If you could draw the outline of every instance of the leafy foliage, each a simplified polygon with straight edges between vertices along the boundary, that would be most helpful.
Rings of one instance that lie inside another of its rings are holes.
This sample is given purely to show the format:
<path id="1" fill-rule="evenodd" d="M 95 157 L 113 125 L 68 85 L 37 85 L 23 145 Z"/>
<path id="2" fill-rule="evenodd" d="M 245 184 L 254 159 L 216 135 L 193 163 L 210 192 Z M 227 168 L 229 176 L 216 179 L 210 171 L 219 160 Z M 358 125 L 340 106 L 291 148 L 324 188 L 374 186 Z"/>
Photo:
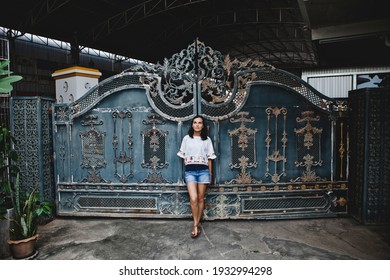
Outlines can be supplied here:
<path id="1" fill-rule="evenodd" d="M 25 239 L 34 236 L 37 232 L 38 226 L 40 222 L 39 218 L 44 217 L 49 217 L 52 212 L 53 206 L 52 202 L 40 199 L 40 195 L 35 188 L 32 192 L 21 193 L 19 186 L 19 174 L 18 172 L 16 179 L 15 185 L 8 190 L 10 194 L 12 203 L 14 207 L 14 216 L 11 220 L 12 224 L 10 231 L 11 235 L 11 239 L 16 240 Z"/>
<path id="2" fill-rule="evenodd" d="M 16 164 L 18 159 L 18 155 L 14 149 L 12 148 L 15 143 L 15 139 L 7 128 L 0 126 L 0 216 L 5 213 L 7 209 L 12 208 L 12 207 L 8 191 L 11 187 L 15 178 L 17 173 L 19 172 L 19 168 Z"/>
<path id="3" fill-rule="evenodd" d="M 41 200 L 39 192 L 35 189 L 30 192 L 21 192 L 19 181 L 19 169 L 17 165 L 18 156 L 13 147 L 15 144 L 15 139 L 9 130 L 0 126 L 0 170 L 1 174 L 0 197 L 0 216 L 5 213 L 7 208 L 13 208 L 14 216 L 10 218 L 11 224 L 10 233 L 12 240 L 20 240 L 34 236 L 37 232 L 38 226 L 41 223 L 40 218 L 48 216 L 52 213 L 53 205 L 51 201 Z"/>
<path id="4" fill-rule="evenodd" d="M 0 61 L 0 93 L 9 93 L 13 88 L 12 83 L 16 82 L 22 79 L 22 76 L 16 75 L 10 75 L 14 73 L 13 72 L 6 69 L 7 68 L 9 64 L 9 60 L 2 60 L 4 61 Z"/>

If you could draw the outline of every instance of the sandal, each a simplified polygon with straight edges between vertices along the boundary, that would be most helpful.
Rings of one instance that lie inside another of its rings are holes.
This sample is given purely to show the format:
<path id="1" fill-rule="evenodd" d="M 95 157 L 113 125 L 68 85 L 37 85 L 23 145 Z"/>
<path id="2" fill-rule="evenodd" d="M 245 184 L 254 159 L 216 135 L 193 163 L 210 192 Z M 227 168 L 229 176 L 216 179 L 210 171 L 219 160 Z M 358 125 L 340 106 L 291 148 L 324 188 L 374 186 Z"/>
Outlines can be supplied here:
<path id="1" fill-rule="evenodd" d="M 201 233 L 201 228 L 202 230 L 200 223 L 197 227 L 198 231 L 198 235 L 202 234 Z"/>
<path id="2" fill-rule="evenodd" d="M 193 231 L 191 233 L 191 238 L 195 238 L 199 236 L 200 233 L 199 226 L 193 226 L 192 230 L 193 228 Z"/>

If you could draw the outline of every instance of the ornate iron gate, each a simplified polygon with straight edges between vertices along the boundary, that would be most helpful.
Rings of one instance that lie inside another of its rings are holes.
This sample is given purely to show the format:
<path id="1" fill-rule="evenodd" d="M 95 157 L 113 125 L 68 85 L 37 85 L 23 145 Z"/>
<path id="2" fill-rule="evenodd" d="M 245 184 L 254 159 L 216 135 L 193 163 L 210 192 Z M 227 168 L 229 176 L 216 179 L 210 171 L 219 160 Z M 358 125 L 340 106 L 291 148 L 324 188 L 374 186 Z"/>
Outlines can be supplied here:
<path id="1" fill-rule="evenodd" d="M 330 216 L 346 212 L 347 184 L 346 130 L 343 113 L 347 107 L 342 101 L 330 99 L 316 91 L 297 77 L 257 61 L 240 62 L 222 54 L 197 41 L 161 64 L 137 66 L 102 82 L 90 90 L 80 99 L 70 104 L 56 104 L 54 108 L 56 181 L 58 215 L 142 217 L 189 217 L 191 213 L 188 196 L 183 178 L 183 164 L 176 154 L 182 138 L 186 134 L 193 116 L 200 113 L 208 119 L 209 130 L 217 155 L 214 165 L 214 181 L 207 191 L 205 219 L 261 218 L 266 219 Z"/>
<path id="2" fill-rule="evenodd" d="M 30 191 L 36 188 L 44 198 L 50 200 L 55 200 L 54 177 L 53 162 L 52 121 L 52 106 L 55 100 L 50 98 L 40 97 L 12 97 L 10 107 L 12 112 L 11 117 L 11 123 L 12 131 L 16 139 L 15 149 L 18 155 L 18 165 L 20 172 L 20 186 L 23 191 Z"/>

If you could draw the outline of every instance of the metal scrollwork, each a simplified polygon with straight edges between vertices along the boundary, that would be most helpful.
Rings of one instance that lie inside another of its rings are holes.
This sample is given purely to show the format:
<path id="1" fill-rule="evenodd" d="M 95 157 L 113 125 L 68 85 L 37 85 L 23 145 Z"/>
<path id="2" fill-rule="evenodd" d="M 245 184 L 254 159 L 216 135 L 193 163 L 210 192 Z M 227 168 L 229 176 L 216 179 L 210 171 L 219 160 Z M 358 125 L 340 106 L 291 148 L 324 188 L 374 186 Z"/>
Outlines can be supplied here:
<path id="1" fill-rule="evenodd" d="M 60 106 L 62 107 L 56 107 L 55 114 L 55 118 L 57 122 L 64 122 L 69 121 L 69 107 L 65 106 Z"/>
<path id="2" fill-rule="evenodd" d="M 346 101 L 344 100 L 336 100 L 336 102 L 333 106 L 333 111 L 338 113 L 340 117 L 344 115 L 348 109 L 348 106 Z"/>
<path id="3" fill-rule="evenodd" d="M 274 69 L 274 67 L 257 60 L 240 61 L 236 59 L 231 59 L 229 55 L 225 56 L 196 39 L 194 42 L 180 52 L 175 54 L 170 58 L 165 58 L 162 64 L 153 65 L 145 64 L 135 66 L 128 70 L 141 75 L 139 79 L 141 83 L 148 86 L 149 90 L 149 98 L 154 109 L 166 118 L 177 121 L 178 120 L 188 119 L 193 116 L 193 107 L 197 105 L 200 99 L 203 107 L 202 111 L 204 116 L 211 119 L 217 118 L 224 119 L 229 113 L 230 116 L 239 111 L 244 104 L 247 97 L 247 86 L 252 81 L 256 79 L 256 73 L 251 69 L 263 67 Z M 215 111 L 218 106 L 219 110 Z"/>
<path id="4" fill-rule="evenodd" d="M 346 149 L 344 143 L 344 136 L 343 138 L 344 130 L 344 124 L 342 121 L 340 124 L 340 140 L 339 149 L 340 167 L 340 178 L 343 178 L 344 176 L 343 172 L 344 168 L 343 165 Z"/>
<path id="5" fill-rule="evenodd" d="M 276 107 L 272 108 L 270 107 L 266 109 L 267 119 L 267 125 L 266 140 L 265 138 L 267 152 L 266 161 L 266 177 L 271 177 L 272 182 L 277 183 L 280 181 L 281 176 L 286 176 L 286 164 L 287 160 L 286 156 L 287 138 L 286 125 L 286 121 L 287 109 L 283 107 L 281 108 Z M 279 116 L 283 116 L 282 123 L 282 128 L 281 149 L 278 141 L 279 123 Z M 271 130 L 271 116 L 274 121 L 273 130 Z M 274 172 L 272 175 L 270 170 L 272 163 L 274 168 Z M 271 131 L 274 131 L 274 139 L 272 139 L 272 135 Z M 274 144 L 272 149 L 271 145 L 272 140 Z M 281 172 L 280 169 L 280 164 L 281 166 Z"/>
<path id="6" fill-rule="evenodd" d="M 65 181 L 65 172 L 66 152 L 66 148 L 67 144 L 65 136 L 66 135 L 66 131 L 65 127 L 61 127 L 59 132 L 58 135 L 59 133 L 58 156 L 59 164 L 61 172 L 60 175 L 61 175 L 60 179 L 61 181 Z"/>
<path id="7" fill-rule="evenodd" d="M 120 180 L 123 183 L 127 182 L 128 178 L 134 176 L 132 166 L 133 168 L 132 149 L 133 142 L 132 139 L 132 126 L 131 128 L 132 115 L 130 111 L 121 111 L 117 110 L 112 113 L 112 115 L 114 126 L 114 131 L 113 138 L 112 142 L 114 151 L 114 173 Z M 118 165 L 121 165 L 121 172 L 119 174 Z"/>
<path id="8" fill-rule="evenodd" d="M 143 161 L 141 165 L 143 168 L 147 168 L 152 170 L 148 175 L 148 177 L 139 183 L 173 183 L 163 178 L 161 172 L 157 172 L 157 169 L 167 168 L 168 164 L 166 161 L 166 137 L 168 134 L 168 132 L 157 128 L 157 125 L 165 124 L 165 120 L 160 120 L 161 117 L 157 114 L 149 114 L 148 116 L 149 120 L 145 120 L 142 122 L 146 125 L 152 125 L 152 128 L 141 133 L 143 141 L 143 148 L 144 154 Z"/>
<path id="9" fill-rule="evenodd" d="M 246 171 L 249 168 L 257 168 L 257 163 L 255 147 L 255 135 L 258 129 L 252 129 L 245 126 L 245 123 L 254 122 L 255 120 L 253 117 L 249 118 L 246 117 L 250 114 L 247 112 L 241 112 L 237 114 L 238 118 L 231 118 L 230 121 L 232 123 L 236 123 L 240 122 L 240 127 L 233 130 L 229 130 L 228 132 L 231 138 L 231 142 L 233 162 L 230 164 L 230 168 L 241 169 L 241 172 L 237 176 L 237 178 L 225 183 L 228 184 L 252 184 L 261 183 L 261 179 L 260 182 L 252 178 L 250 173 Z"/>
<path id="10" fill-rule="evenodd" d="M 236 195 L 231 195 L 220 194 L 216 195 L 208 196 L 208 205 L 206 205 L 206 209 L 204 211 L 204 215 L 206 219 L 209 217 L 228 218 L 226 217 L 238 216 L 240 213 L 241 205 L 240 198 Z"/>
<path id="11" fill-rule="evenodd" d="M 106 166 L 105 157 L 104 138 L 106 133 L 96 130 L 94 126 L 103 124 L 103 120 L 98 120 L 98 117 L 94 115 L 88 115 L 84 118 L 87 120 L 81 122 L 81 126 L 90 126 L 90 129 L 88 131 L 80 132 L 81 141 L 82 145 L 82 160 L 81 164 L 80 164 L 82 168 L 88 168 L 92 169 L 88 176 L 81 181 L 84 182 L 90 182 L 94 183 L 101 182 L 106 182 L 100 175 L 100 173 L 95 170 Z"/>
<path id="12" fill-rule="evenodd" d="M 344 137 L 345 131 L 343 117 L 345 117 L 346 113 L 348 109 L 347 101 L 345 100 L 336 100 L 335 104 L 333 106 L 333 110 L 334 112 L 338 112 L 338 116 L 340 119 L 339 136 L 340 140 L 338 152 L 339 152 L 339 161 L 340 165 L 339 169 L 340 171 L 340 175 L 339 173 L 340 178 L 345 178 L 343 177 L 347 174 L 344 174 L 344 162 L 346 155 L 345 155 L 347 150 L 345 141 Z"/>
<path id="13" fill-rule="evenodd" d="M 161 97 L 165 104 L 175 107 L 185 104 L 194 98 L 193 86 L 196 81 L 196 75 L 195 71 L 196 65 L 196 45 L 193 43 L 179 53 L 175 54 L 169 59 L 165 58 L 162 65 L 160 63 L 153 66 L 147 64 L 135 66 L 131 70 L 135 71 L 142 70 L 148 74 L 140 78 L 141 83 L 149 85 L 152 97 L 157 98 L 158 92 L 161 91 L 160 97 Z M 161 88 L 160 90 L 158 80 L 150 75 L 151 74 L 158 74 L 161 78 Z"/>
<path id="14" fill-rule="evenodd" d="M 304 123 L 303 127 L 294 129 L 298 139 L 298 146 L 297 148 L 298 152 L 297 159 L 295 163 L 296 167 L 304 167 L 305 169 L 302 173 L 302 175 L 294 180 L 290 181 L 297 182 L 307 182 L 324 181 L 326 180 L 317 176 L 315 171 L 311 169 L 317 166 L 321 166 L 323 162 L 321 158 L 321 136 L 323 129 L 315 127 L 312 123 L 320 120 L 320 116 L 313 117 L 314 112 L 310 111 L 305 111 L 307 112 L 302 112 L 302 118 L 296 118 L 297 124 Z"/>
<path id="15" fill-rule="evenodd" d="M 139 79 L 142 84 L 150 86 L 149 87 L 149 91 L 152 97 L 156 98 L 157 97 L 159 93 L 158 89 L 159 81 L 155 76 L 140 76 Z"/>
<path id="16" fill-rule="evenodd" d="M 191 210 L 189 206 L 189 199 L 188 195 L 185 195 L 177 193 L 173 193 L 171 194 L 164 194 L 161 196 L 160 207 L 160 213 L 166 214 L 183 215 L 187 214 L 191 214 Z"/>

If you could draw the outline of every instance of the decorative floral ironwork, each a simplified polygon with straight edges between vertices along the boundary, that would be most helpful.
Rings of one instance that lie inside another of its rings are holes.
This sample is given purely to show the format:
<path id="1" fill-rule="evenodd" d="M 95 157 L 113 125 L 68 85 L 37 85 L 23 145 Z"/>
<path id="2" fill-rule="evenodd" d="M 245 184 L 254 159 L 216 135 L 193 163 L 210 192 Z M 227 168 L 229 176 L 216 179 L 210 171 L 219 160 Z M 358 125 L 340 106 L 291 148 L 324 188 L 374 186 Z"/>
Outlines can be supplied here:
<path id="1" fill-rule="evenodd" d="M 313 117 L 314 111 L 306 111 L 301 113 L 302 118 L 296 118 L 297 124 L 304 123 L 304 127 L 293 129 L 298 138 L 298 151 L 299 149 L 299 145 L 303 146 L 302 152 L 297 155 L 298 157 L 295 163 L 296 167 L 305 167 L 305 170 L 303 171 L 301 176 L 291 181 L 296 182 L 307 182 L 324 181 L 326 180 L 317 176 L 315 171 L 311 169 L 316 166 L 321 166 L 323 162 L 321 158 L 321 136 L 323 129 L 313 126 L 312 122 L 316 122 L 320 121 L 320 117 L 318 116 Z"/>
<path id="2" fill-rule="evenodd" d="M 251 174 L 247 172 L 247 168 L 256 168 L 257 166 L 255 147 L 255 135 L 258 129 L 252 129 L 245 126 L 245 123 L 254 122 L 255 120 L 253 117 L 249 118 L 246 117 L 250 114 L 247 112 L 240 112 L 237 114 L 238 118 L 231 118 L 230 121 L 232 123 L 236 123 L 240 122 L 240 126 L 233 130 L 229 130 L 228 132 L 231 138 L 232 158 L 233 162 L 229 165 L 232 170 L 234 168 L 242 170 L 237 176 L 237 178 L 225 183 L 228 184 L 251 184 L 260 183 L 262 182 L 251 178 Z"/>
<path id="3" fill-rule="evenodd" d="M 95 171 L 98 168 L 106 167 L 105 154 L 104 138 L 106 134 L 105 132 L 97 131 L 94 126 L 103 124 L 103 121 L 98 119 L 97 115 L 88 115 L 84 117 L 86 120 L 81 121 L 81 126 L 90 126 L 90 129 L 87 131 L 80 132 L 82 153 L 82 160 L 80 164 L 82 168 L 91 168 L 92 170 L 86 178 L 82 179 L 82 182 L 95 182 L 106 181 L 100 177 L 100 173 Z"/>
<path id="4" fill-rule="evenodd" d="M 152 125 L 151 129 L 143 131 L 141 134 L 143 139 L 143 149 L 144 153 L 143 157 L 143 161 L 141 165 L 144 168 L 152 169 L 147 178 L 139 182 L 146 183 L 166 183 L 171 182 L 163 178 L 162 174 L 159 172 L 157 172 L 157 169 L 166 168 L 168 164 L 165 159 L 166 159 L 166 147 L 165 145 L 168 132 L 157 128 L 157 125 L 165 124 L 165 121 L 160 119 L 162 117 L 157 114 L 152 113 L 148 115 L 149 120 L 143 120 L 144 125 Z"/>
<path id="5" fill-rule="evenodd" d="M 159 202 L 160 208 L 160 213 L 164 214 L 183 215 L 187 214 L 189 215 L 191 214 L 191 210 L 189 204 L 189 199 L 188 195 L 186 195 L 178 193 L 172 193 L 168 194 L 163 194 L 161 197 L 160 204 Z"/>
<path id="6" fill-rule="evenodd" d="M 267 119 L 267 126 L 266 139 L 265 139 L 267 151 L 266 162 L 266 170 L 265 177 L 271 177 L 272 182 L 277 183 L 280 181 L 281 176 L 286 176 L 286 164 L 287 160 L 286 156 L 287 138 L 286 127 L 286 123 L 287 109 L 283 107 L 281 108 L 276 107 L 272 108 L 270 107 L 266 109 Z M 278 134 L 279 130 L 278 127 L 280 114 L 283 118 L 282 123 L 282 127 L 281 150 L 279 147 L 278 138 Z M 271 137 L 271 116 L 274 120 L 274 146 L 272 150 L 271 146 L 272 139 Z M 270 173 L 270 163 L 273 163 L 274 171 L 273 175 Z M 278 166 L 279 161 L 281 164 L 281 172 Z"/>
<path id="7" fill-rule="evenodd" d="M 236 195 L 232 195 L 219 194 L 213 195 L 208 197 L 209 204 L 205 206 L 204 215 L 206 219 L 209 217 L 225 218 L 235 216 L 239 216 L 241 207 L 240 198 Z"/>
<path id="8" fill-rule="evenodd" d="M 336 104 L 333 105 L 333 111 L 338 112 L 340 117 L 343 116 L 348 109 L 347 101 L 343 100 L 336 100 Z"/>
<path id="9" fill-rule="evenodd" d="M 164 59 L 163 63 L 154 65 L 146 64 L 137 65 L 128 70 L 140 74 L 141 70 L 144 74 L 139 77 L 141 83 L 149 87 L 150 99 L 154 109 L 165 117 L 170 119 L 171 117 L 181 118 L 180 115 L 185 114 L 185 118 L 192 117 L 184 109 L 201 101 L 203 106 L 210 107 L 221 106 L 221 112 L 218 112 L 216 118 L 226 116 L 226 111 L 223 106 L 234 101 L 235 106 L 229 106 L 230 113 L 237 112 L 243 105 L 246 98 L 247 85 L 252 81 L 256 79 L 256 74 L 253 69 L 256 68 L 267 67 L 274 70 L 274 67 L 258 60 L 239 61 L 238 59 L 231 59 L 229 55 L 223 56 L 220 52 L 215 50 L 197 39 L 185 49 L 169 58 Z M 168 105 L 168 109 L 160 105 L 163 103 Z M 205 117 L 209 117 L 206 112 Z M 169 108 L 177 110 L 170 110 Z"/>
<path id="10" fill-rule="evenodd" d="M 109 182 L 102 178 L 99 172 L 94 169 L 92 171 L 88 171 L 88 176 L 85 178 L 81 180 L 81 182 L 96 183 L 109 183 Z"/>
<path id="11" fill-rule="evenodd" d="M 66 106 L 62 106 L 60 107 L 56 107 L 55 114 L 56 121 L 60 122 L 64 122 L 69 120 L 69 108 Z"/>
<path id="12" fill-rule="evenodd" d="M 60 127 L 59 134 L 58 132 L 59 138 L 58 151 L 58 158 L 60 162 L 58 163 L 60 167 L 61 172 L 59 172 L 61 181 L 65 181 L 65 168 L 66 152 L 66 148 L 67 142 L 65 136 L 66 135 L 65 130 L 66 132 L 65 127 Z"/>
<path id="13" fill-rule="evenodd" d="M 346 150 L 344 146 L 344 136 L 343 138 L 344 132 L 344 124 L 342 121 L 340 124 L 340 144 L 339 148 L 340 162 L 340 178 L 342 178 L 344 177 L 343 172 L 344 168 L 343 166 L 344 158 L 344 154 Z"/>
<path id="14" fill-rule="evenodd" d="M 134 176 L 133 171 L 132 147 L 133 143 L 132 138 L 132 128 L 131 123 L 132 119 L 132 115 L 130 111 L 117 110 L 112 113 L 113 123 L 114 125 L 113 130 L 114 130 L 112 143 L 114 151 L 114 174 L 121 180 L 119 181 L 123 183 L 127 182 L 128 178 Z M 119 173 L 118 168 L 119 163 L 121 165 L 121 173 Z M 117 119 L 119 119 L 119 123 L 117 125 Z M 127 123 L 124 122 L 127 117 Z M 120 150 L 118 151 L 118 145 Z"/>

